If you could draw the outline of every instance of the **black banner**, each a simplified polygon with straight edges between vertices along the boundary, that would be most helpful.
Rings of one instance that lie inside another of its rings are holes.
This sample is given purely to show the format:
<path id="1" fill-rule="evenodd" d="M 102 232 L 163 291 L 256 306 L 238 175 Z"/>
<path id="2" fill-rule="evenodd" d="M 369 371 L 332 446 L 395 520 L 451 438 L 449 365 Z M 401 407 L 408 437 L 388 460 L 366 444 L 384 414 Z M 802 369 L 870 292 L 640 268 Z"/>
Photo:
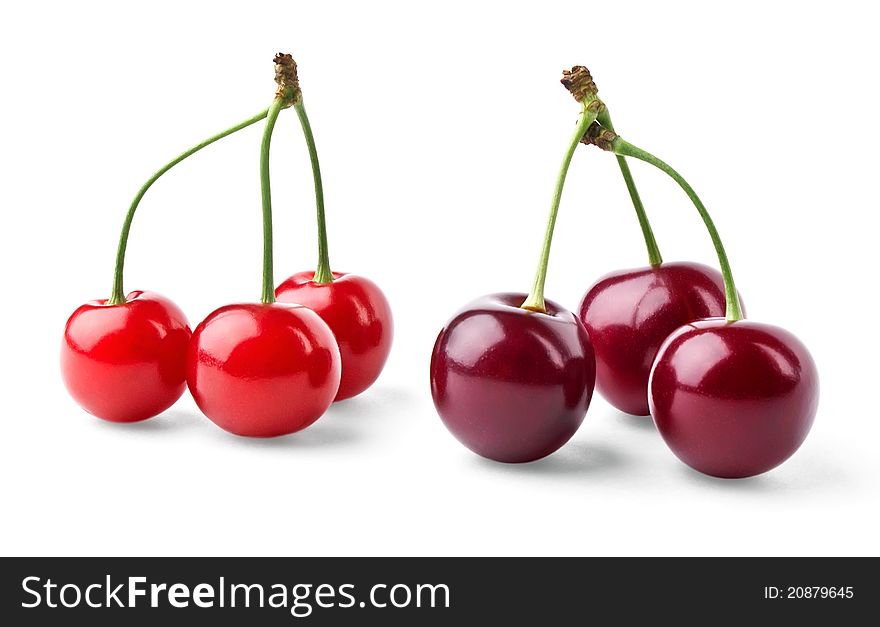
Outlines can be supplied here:
<path id="1" fill-rule="evenodd" d="M 710 624 L 741 619 L 757 625 L 766 620 L 805 617 L 817 623 L 846 624 L 877 611 L 878 578 L 874 559 L 842 558 L 225 558 L 3 558 L 0 594 L 4 625 L 59 624 L 80 620 L 89 625 L 192 625 L 194 621 L 229 620 L 248 625 L 340 625 L 368 621 L 384 625 L 442 625 L 465 619 L 488 619 L 492 623 L 552 625 L 570 621 L 614 620 L 614 625 L 653 619 L 674 624 Z"/>

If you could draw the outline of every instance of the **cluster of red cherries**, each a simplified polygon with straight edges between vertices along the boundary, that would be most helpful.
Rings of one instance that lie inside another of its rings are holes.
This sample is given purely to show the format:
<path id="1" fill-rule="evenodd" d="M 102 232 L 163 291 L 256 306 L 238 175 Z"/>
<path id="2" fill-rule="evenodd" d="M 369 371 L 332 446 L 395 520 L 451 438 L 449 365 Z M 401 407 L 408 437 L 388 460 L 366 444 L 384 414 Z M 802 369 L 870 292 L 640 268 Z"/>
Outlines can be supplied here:
<path id="1" fill-rule="evenodd" d="M 479 298 L 456 313 L 439 333 L 432 355 L 430 376 L 433 399 L 442 420 L 456 438 L 475 453 L 504 463 L 531 462 L 555 452 L 573 436 L 585 417 L 595 386 L 611 405 L 628 414 L 651 415 L 666 445 L 685 463 L 704 474 L 725 478 L 743 478 L 766 472 L 788 459 L 804 442 L 817 410 L 819 384 L 816 366 L 805 346 L 792 334 L 776 326 L 746 320 L 724 247 L 708 212 L 690 185 L 672 167 L 617 135 L 589 71 L 581 65 L 563 73 L 562 83 L 581 105 L 580 117 L 560 168 L 535 282 L 530 293 L 497 293 Z M 586 291 L 576 314 L 543 297 L 551 240 L 566 175 L 574 152 L 581 142 L 615 154 L 642 228 L 650 260 L 648 267 L 610 272 Z M 661 169 L 678 183 L 699 211 L 715 247 L 721 272 L 691 261 L 664 264 L 625 157 L 638 159 Z"/>
<path id="2" fill-rule="evenodd" d="M 98 417 L 112 422 L 135 422 L 153 417 L 172 406 L 188 387 L 203 414 L 225 430 L 241 436 L 272 437 L 296 432 L 315 422 L 333 402 L 353 397 L 367 389 L 378 378 L 390 351 L 393 331 L 391 309 L 380 288 L 364 277 L 331 271 L 328 256 L 321 174 L 312 131 L 302 100 L 296 64 L 290 55 L 280 53 L 274 58 L 277 89 L 273 103 L 255 116 L 208 139 L 175 158 L 150 178 L 138 192 L 126 216 L 118 248 L 113 287 L 110 299 L 91 301 L 79 307 L 67 321 L 61 352 L 62 375 L 69 393 L 85 410 Z M 260 157 L 263 227 L 263 281 L 261 302 L 230 304 L 215 310 L 191 332 L 186 316 L 171 300 L 155 293 L 140 291 L 124 293 L 122 278 L 128 235 L 137 206 L 150 186 L 175 165 L 210 144 L 265 118 Z M 270 143 L 279 112 L 292 107 L 298 115 L 311 159 L 318 216 L 319 261 L 315 271 L 298 272 L 275 287 L 273 275 L 272 207 L 269 174 Z"/>

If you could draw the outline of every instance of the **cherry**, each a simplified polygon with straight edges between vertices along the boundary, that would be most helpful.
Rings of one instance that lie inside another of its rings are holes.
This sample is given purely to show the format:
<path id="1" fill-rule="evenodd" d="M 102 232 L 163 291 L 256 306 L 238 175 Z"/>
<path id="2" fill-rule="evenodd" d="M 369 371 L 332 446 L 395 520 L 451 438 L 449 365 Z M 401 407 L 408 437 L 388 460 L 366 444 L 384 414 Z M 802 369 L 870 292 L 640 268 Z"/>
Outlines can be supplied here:
<path id="1" fill-rule="evenodd" d="M 589 334 L 595 350 L 597 366 L 596 388 L 608 402 L 621 411 L 635 415 L 648 415 L 648 379 L 651 366 L 662 343 L 677 328 L 693 320 L 725 315 L 725 299 L 722 275 L 718 271 L 704 265 L 690 262 L 673 262 L 651 267 L 615 271 L 599 279 L 585 294 L 578 309 L 578 314 Z"/>
<path id="2" fill-rule="evenodd" d="M 579 306 L 578 313 L 590 336 L 595 350 L 597 365 L 596 388 L 609 403 L 623 412 L 635 415 L 649 414 L 647 389 L 650 369 L 659 347 L 668 335 L 683 324 L 699 318 L 725 315 L 725 298 L 722 276 L 719 272 L 701 264 L 686 262 L 664 263 L 646 212 L 625 156 L 615 156 L 636 213 L 648 253 L 649 267 L 614 271 L 603 276 L 588 289 Z M 609 109 L 602 101 L 593 127 L 614 131 Z M 588 134 L 580 141 L 588 145 L 596 142 L 597 136 Z M 563 79 L 563 85 L 577 97 L 571 82 Z"/>
<path id="3" fill-rule="evenodd" d="M 299 303 L 313 310 L 325 321 L 332 331 L 339 348 L 342 362 L 341 380 L 335 400 L 343 400 L 361 393 L 373 384 L 381 372 L 390 352 L 393 330 L 391 310 L 387 300 L 377 285 L 367 278 L 351 274 L 333 272 L 334 281 L 327 283 L 314 282 L 314 272 L 307 271 L 293 275 L 278 286 L 275 293 L 278 302 Z"/>
<path id="4" fill-rule="evenodd" d="M 378 379 L 390 352 L 393 335 L 393 323 L 390 305 L 380 288 L 373 281 L 361 276 L 330 271 L 322 178 L 316 145 L 306 109 L 300 96 L 292 105 L 299 119 L 310 157 L 316 202 L 318 234 L 318 263 L 314 272 L 307 271 L 294 274 L 279 285 L 274 293 L 278 301 L 302 304 L 314 310 L 331 328 L 338 344 L 342 362 L 342 377 L 335 400 L 343 400 L 357 395 L 369 388 Z"/>
<path id="5" fill-rule="evenodd" d="M 192 395 L 202 412 L 223 429 L 238 435 L 257 437 L 272 437 L 299 431 L 316 421 L 332 403 L 339 385 L 341 362 L 332 332 L 316 313 L 299 305 L 246 303 L 223 306 L 212 313 L 194 330 L 187 362 L 187 380 Z"/>
<path id="6" fill-rule="evenodd" d="M 545 457 L 565 444 L 581 425 L 590 402 L 595 378 L 595 362 L 589 337 L 575 316 L 552 301 L 546 301 L 546 313 L 525 310 L 520 306 L 526 298 L 526 294 L 502 293 L 481 297 L 463 308 L 442 329 L 435 344 L 431 364 L 431 389 L 435 405 L 445 425 L 462 444 L 480 455 L 500 462 L 527 462 Z"/>
<path id="7" fill-rule="evenodd" d="M 316 313 L 300 305 L 276 303 L 274 292 L 272 212 L 269 160 L 272 135 L 280 111 L 293 105 L 301 96 L 294 61 L 290 55 L 278 54 L 275 58 L 277 94 L 268 111 L 260 152 L 260 173 L 263 228 L 262 302 L 227 305 L 212 312 L 194 331 L 187 357 L 187 381 L 196 402 L 205 415 L 223 429 L 239 435 L 255 437 L 272 437 L 296 432 L 310 425 L 325 412 L 337 394 L 341 373 L 341 357 L 332 331 Z"/>
<path id="8" fill-rule="evenodd" d="M 726 308 L 725 317 L 692 322 L 673 332 L 660 347 L 649 376 L 649 406 L 658 430 L 673 452 L 684 462 L 703 473 L 724 478 L 743 478 L 766 472 L 789 458 L 803 442 L 813 422 L 818 402 L 818 377 L 815 364 L 805 346 L 792 334 L 776 326 L 743 320 L 743 313 L 726 252 L 711 217 L 694 190 L 681 175 L 665 162 L 624 140 L 609 129 L 597 125 L 591 127 L 585 136 L 590 142 L 617 155 L 637 158 L 658 168 L 675 180 L 695 205 L 715 246 L 723 279 Z"/>
<path id="9" fill-rule="evenodd" d="M 794 335 L 779 327 L 745 320 L 728 322 L 722 318 L 694 322 L 680 328 L 666 340 L 651 371 L 650 404 L 655 423 L 668 446 L 684 462 L 701 473 L 724 478 L 743 478 L 766 472 L 788 459 L 803 443 L 813 422 L 818 402 L 818 376 L 815 364 L 806 348 Z"/>
<path id="10" fill-rule="evenodd" d="M 595 87 L 587 68 L 577 67 L 563 74 L 582 106 L 581 114 L 559 170 L 534 285 L 530 294 L 501 293 L 485 296 L 464 307 L 441 330 L 432 353 L 430 376 L 433 400 L 444 424 L 461 443 L 479 455 L 501 462 L 530 462 L 553 453 L 570 439 L 582 422 L 591 401 L 596 369 L 594 353 L 586 330 L 574 314 L 543 298 L 551 243 L 565 179 L 575 150 L 590 124 L 596 120 L 597 102 Z"/>
<path id="11" fill-rule="evenodd" d="M 173 302 L 155 293 L 134 291 L 127 296 L 124 303 L 112 305 L 105 300 L 95 300 L 80 306 L 67 320 L 61 352 L 61 367 L 63 380 L 71 396 L 88 412 L 100 418 L 115 422 L 135 422 L 155 416 L 173 405 L 185 390 L 184 359 L 191 333 L 185 315 Z"/>

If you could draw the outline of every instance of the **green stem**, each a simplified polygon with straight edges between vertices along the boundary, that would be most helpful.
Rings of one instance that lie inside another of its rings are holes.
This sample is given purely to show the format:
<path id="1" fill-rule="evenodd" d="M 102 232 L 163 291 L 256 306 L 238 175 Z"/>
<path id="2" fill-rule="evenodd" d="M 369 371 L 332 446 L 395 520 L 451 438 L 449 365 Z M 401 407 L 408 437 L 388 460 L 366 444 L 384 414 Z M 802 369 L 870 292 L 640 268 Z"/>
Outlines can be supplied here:
<path id="1" fill-rule="evenodd" d="M 139 190 L 132 202 L 125 218 L 118 245 L 111 297 L 107 301 L 108 305 L 117 305 L 125 303 L 125 293 L 123 287 L 123 271 L 127 245 L 131 226 L 136 210 L 146 192 L 162 175 L 185 159 L 209 145 L 223 138 L 249 126 L 261 120 L 267 116 L 268 108 L 248 119 L 205 140 L 179 155 L 156 172 Z"/>
<path id="2" fill-rule="evenodd" d="M 544 289 L 546 278 L 551 244 L 563 188 L 569 167 L 574 153 L 589 126 L 596 118 L 596 114 L 592 109 L 590 100 L 584 102 L 582 112 L 563 159 L 557 178 L 540 259 L 532 289 L 527 298 L 521 306 L 522 308 L 546 314 L 546 309 L 544 297 Z"/>
<path id="3" fill-rule="evenodd" d="M 710 235 L 717 254 L 724 282 L 726 302 L 726 319 L 732 322 L 742 319 L 743 315 L 729 262 L 722 242 L 714 223 L 705 207 L 693 189 L 681 175 L 666 163 L 647 152 L 618 137 L 612 141 L 612 150 L 616 155 L 633 157 L 653 165 L 663 171 L 679 184 L 691 200 L 700 214 Z"/>
<path id="4" fill-rule="evenodd" d="M 279 97 L 275 99 L 269 108 L 261 144 L 260 159 L 260 175 L 263 227 L 263 270 L 261 303 L 270 304 L 275 302 L 273 259 L 273 234 L 270 178 L 269 165 L 270 148 L 272 136 L 279 113 L 285 106 L 285 100 Z"/>
<path id="5" fill-rule="evenodd" d="M 311 126 L 302 99 L 294 104 L 308 148 L 313 175 L 317 212 L 318 240 L 318 262 L 313 279 L 315 283 L 322 284 L 331 283 L 333 279 L 329 261 L 324 204 L 324 198 L 322 180 L 319 161 Z"/>
<path id="6" fill-rule="evenodd" d="M 617 155 L 616 159 L 628 190 L 643 234 L 649 258 L 649 262 L 652 267 L 656 267 L 662 265 L 662 257 L 646 213 L 628 164 L 623 156 Z M 607 129 L 613 131 L 614 129 L 608 109 L 604 107 L 597 115 L 598 122 Z"/>

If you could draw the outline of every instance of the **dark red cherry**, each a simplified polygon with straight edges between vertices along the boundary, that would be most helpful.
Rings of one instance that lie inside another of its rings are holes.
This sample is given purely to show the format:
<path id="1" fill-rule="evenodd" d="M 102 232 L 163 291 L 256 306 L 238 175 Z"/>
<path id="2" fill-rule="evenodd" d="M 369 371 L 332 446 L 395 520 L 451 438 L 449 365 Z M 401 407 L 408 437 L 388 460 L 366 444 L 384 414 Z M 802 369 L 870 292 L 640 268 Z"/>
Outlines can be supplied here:
<path id="1" fill-rule="evenodd" d="M 526 462 L 539 459 L 555 451 L 570 439 L 582 422 L 590 402 L 595 380 L 595 359 L 588 335 L 574 314 L 550 301 L 546 301 L 547 314 L 524 310 L 520 306 L 526 298 L 526 294 L 500 293 L 479 298 L 460 310 L 440 332 L 433 350 L 430 374 L 434 403 L 445 425 L 460 442 L 479 455 L 501 462 Z"/>
<path id="2" fill-rule="evenodd" d="M 745 320 L 728 322 L 723 319 L 696 321 L 675 331 L 661 347 L 650 375 L 650 409 L 659 431 L 670 448 L 684 463 L 705 474 L 726 478 L 748 477 L 768 471 L 785 461 L 800 447 L 812 425 L 818 403 L 819 385 L 815 363 L 804 345 L 793 335 L 782 328 Z"/>
<path id="3" fill-rule="evenodd" d="M 694 320 L 725 315 L 725 299 L 722 275 L 717 271 L 702 264 L 687 262 L 672 262 L 658 266 L 616 271 L 602 277 L 585 293 L 578 310 L 580 319 L 588 331 L 596 356 L 596 388 L 611 405 L 628 414 L 648 415 L 648 381 L 650 370 L 661 344 L 674 330 Z"/>

